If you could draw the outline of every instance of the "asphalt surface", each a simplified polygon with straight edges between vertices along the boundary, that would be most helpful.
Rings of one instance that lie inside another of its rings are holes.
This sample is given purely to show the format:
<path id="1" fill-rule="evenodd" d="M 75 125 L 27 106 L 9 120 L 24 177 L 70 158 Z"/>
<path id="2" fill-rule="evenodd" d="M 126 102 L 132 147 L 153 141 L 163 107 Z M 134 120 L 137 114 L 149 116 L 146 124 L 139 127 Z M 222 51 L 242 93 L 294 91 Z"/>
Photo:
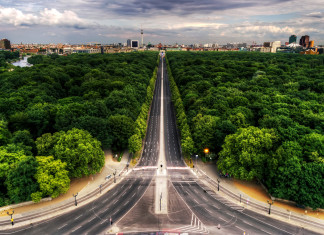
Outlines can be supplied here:
<path id="1" fill-rule="evenodd" d="M 230 234 L 243 234 L 244 232 L 247 234 L 319 234 L 300 227 L 276 220 L 267 215 L 261 215 L 229 201 L 220 196 L 216 193 L 205 186 L 203 182 L 196 178 L 190 178 L 191 172 L 187 172 L 176 170 L 175 169 L 173 175 L 179 175 L 172 178 L 172 182 L 177 191 L 186 202 L 186 203 L 212 234 L 221 231 Z M 220 224 L 221 229 L 216 228 Z M 180 174 L 183 177 L 179 177 Z"/>
<path id="2" fill-rule="evenodd" d="M 318 234 L 300 227 L 285 223 L 274 219 L 267 215 L 261 215 L 229 201 L 207 187 L 202 180 L 195 176 L 192 171 L 186 168 L 181 156 L 181 150 L 177 133 L 174 109 L 172 105 L 170 91 L 165 62 L 164 63 L 163 95 L 164 99 L 164 128 L 165 158 L 168 169 L 166 177 L 168 181 L 168 215 L 158 215 L 154 213 L 154 205 L 155 179 L 158 166 L 160 133 L 161 87 L 161 62 L 159 67 L 157 80 L 148 123 L 147 133 L 141 158 L 136 168 L 132 171 L 112 189 L 94 201 L 77 209 L 51 219 L 19 228 L 0 232 L 0 234 L 108 234 L 115 225 L 123 234 L 147 234 L 160 231 L 165 232 L 185 232 L 191 234 L 246 234 Z M 111 225 L 110 218 L 113 220 Z"/>
<path id="3" fill-rule="evenodd" d="M 146 136 L 143 149 L 142 156 L 138 164 L 139 167 L 148 166 L 157 166 L 157 162 L 159 157 L 159 145 L 160 131 L 160 127 L 161 93 L 161 75 L 162 69 L 160 64 L 158 71 L 158 75 L 156 81 L 155 89 L 151 106 L 149 119 L 147 129 Z M 161 65 L 161 60 L 160 63 Z"/>
<path id="4" fill-rule="evenodd" d="M 165 62 L 164 71 L 164 80 L 163 78 L 164 86 L 164 115 L 164 134 L 165 142 L 164 140 L 165 146 L 165 155 L 167 167 L 185 167 L 185 164 L 182 158 L 180 142 L 176 124 L 175 113 L 172 101 L 171 100 L 171 93 L 168 76 L 166 63 Z"/>

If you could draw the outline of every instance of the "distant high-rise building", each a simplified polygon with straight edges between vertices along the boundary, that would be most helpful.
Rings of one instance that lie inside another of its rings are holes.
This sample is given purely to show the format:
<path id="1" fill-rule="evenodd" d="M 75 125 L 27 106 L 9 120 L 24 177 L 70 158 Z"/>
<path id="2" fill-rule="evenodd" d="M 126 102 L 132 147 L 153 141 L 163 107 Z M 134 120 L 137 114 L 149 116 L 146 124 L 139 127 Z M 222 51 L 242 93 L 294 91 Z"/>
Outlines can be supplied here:
<path id="1" fill-rule="evenodd" d="M 139 41 L 137 40 L 131 40 L 131 47 L 134 48 L 138 48 L 139 46 Z"/>
<path id="2" fill-rule="evenodd" d="M 9 40 L 7 39 L 1 39 L 0 42 L 0 48 L 3 49 L 11 49 L 11 45 Z"/>
<path id="3" fill-rule="evenodd" d="M 314 47 L 314 40 L 313 40 L 309 42 L 309 47 L 312 48 Z"/>
<path id="4" fill-rule="evenodd" d="M 298 42 L 297 41 L 297 36 L 295 35 L 291 35 L 289 38 L 289 44 L 294 43 Z"/>
<path id="5" fill-rule="evenodd" d="M 127 47 L 131 47 L 131 41 L 133 40 L 129 39 L 127 41 Z"/>
<path id="6" fill-rule="evenodd" d="M 299 44 L 304 47 L 308 47 L 309 45 L 309 36 L 307 35 L 303 36 L 300 38 L 300 43 Z"/>

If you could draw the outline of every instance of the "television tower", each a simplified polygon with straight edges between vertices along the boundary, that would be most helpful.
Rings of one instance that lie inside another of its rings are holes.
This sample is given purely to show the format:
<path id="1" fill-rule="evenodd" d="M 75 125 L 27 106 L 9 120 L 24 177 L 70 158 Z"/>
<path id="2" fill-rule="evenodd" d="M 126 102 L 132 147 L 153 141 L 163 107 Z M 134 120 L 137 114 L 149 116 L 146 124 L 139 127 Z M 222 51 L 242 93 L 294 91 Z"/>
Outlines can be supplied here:
<path id="1" fill-rule="evenodd" d="M 143 49 L 143 30 L 141 26 L 141 46 Z"/>

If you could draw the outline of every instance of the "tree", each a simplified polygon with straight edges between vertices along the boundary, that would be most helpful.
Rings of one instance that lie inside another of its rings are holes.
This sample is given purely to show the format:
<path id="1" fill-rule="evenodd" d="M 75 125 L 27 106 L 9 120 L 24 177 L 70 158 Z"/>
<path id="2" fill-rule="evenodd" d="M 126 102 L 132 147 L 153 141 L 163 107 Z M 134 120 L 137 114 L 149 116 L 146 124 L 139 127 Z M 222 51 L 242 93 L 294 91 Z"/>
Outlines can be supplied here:
<path id="1" fill-rule="evenodd" d="M 62 162 L 61 160 L 54 160 L 54 156 L 37 156 L 36 159 L 38 163 L 37 172 L 35 175 L 35 177 L 39 185 L 40 191 L 31 194 L 33 201 L 40 201 L 40 196 L 42 197 L 46 196 L 50 196 L 54 198 L 58 197 L 59 195 L 67 192 L 69 188 L 70 184 L 70 180 L 68 176 L 68 172 L 66 169 L 67 164 Z"/>
<path id="2" fill-rule="evenodd" d="M 251 180 L 255 178 L 262 179 L 265 171 L 264 167 L 267 159 L 273 154 L 273 148 L 277 138 L 273 129 L 260 129 L 256 127 L 251 126 L 247 128 L 242 128 L 238 130 L 236 134 L 229 135 L 225 138 L 225 142 L 223 146 L 223 150 L 219 154 L 220 158 L 218 164 L 219 169 L 223 171 L 233 175 L 237 178 L 247 180 Z"/>
<path id="3" fill-rule="evenodd" d="M 302 138 L 301 143 L 302 144 L 304 149 L 304 153 L 305 159 L 309 162 L 313 161 L 317 162 L 321 162 L 324 163 L 324 135 L 319 134 L 315 133 L 311 133 L 311 134 L 306 135 Z"/>
<path id="4" fill-rule="evenodd" d="M 33 153 L 36 154 L 37 151 L 35 142 L 34 141 L 29 131 L 27 130 L 20 130 L 15 132 L 14 132 L 12 137 L 11 142 L 15 144 L 19 144 L 19 143 L 25 146 L 27 146 L 31 147 Z"/>
<path id="5" fill-rule="evenodd" d="M 214 136 L 213 134 L 216 128 L 219 118 L 209 115 L 203 115 L 199 113 L 193 120 L 193 137 L 195 141 L 196 148 L 200 150 L 202 153 L 203 149 L 208 148 L 212 151 L 214 151 L 215 150 L 214 145 L 215 141 Z"/>
<path id="6" fill-rule="evenodd" d="M 127 148 L 128 146 L 128 140 L 130 137 L 134 132 L 134 121 L 130 118 L 124 115 L 113 115 L 108 118 L 108 125 L 114 138 L 112 146 L 113 150 L 123 150 Z"/>
<path id="7" fill-rule="evenodd" d="M 38 155 L 48 156 L 51 155 L 53 156 L 54 154 L 54 147 L 56 144 L 61 133 L 57 132 L 52 135 L 51 133 L 46 133 L 41 136 L 42 137 L 37 138 L 35 142 L 36 144 Z"/>
<path id="8" fill-rule="evenodd" d="M 141 137 L 137 134 L 132 135 L 129 139 L 129 151 L 132 153 L 134 153 L 140 150 L 142 146 L 142 141 Z"/>
<path id="9" fill-rule="evenodd" d="M 11 134 L 8 129 L 8 123 L 2 120 L 0 120 L 0 146 L 7 144 L 9 142 L 11 135 Z"/>
<path id="10" fill-rule="evenodd" d="M 31 200 L 31 194 L 39 190 L 39 186 L 34 176 L 36 174 L 38 165 L 34 157 L 28 156 L 22 159 L 11 168 L 6 179 L 5 184 L 7 185 L 7 189 L 8 195 L 12 203 L 17 203 Z"/>
<path id="11" fill-rule="evenodd" d="M 60 132 L 56 143 L 53 148 L 54 154 L 55 159 L 59 159 L 63 162 L 67 163 L 67 168 L 70 177 L 77 177 L 88 176 L 96 173 L 101 170 L 104 164 L 104 154 L 101 148 L 101 143 L 90 135 L 89 132 L 74 128 L 66 132 Z"/>

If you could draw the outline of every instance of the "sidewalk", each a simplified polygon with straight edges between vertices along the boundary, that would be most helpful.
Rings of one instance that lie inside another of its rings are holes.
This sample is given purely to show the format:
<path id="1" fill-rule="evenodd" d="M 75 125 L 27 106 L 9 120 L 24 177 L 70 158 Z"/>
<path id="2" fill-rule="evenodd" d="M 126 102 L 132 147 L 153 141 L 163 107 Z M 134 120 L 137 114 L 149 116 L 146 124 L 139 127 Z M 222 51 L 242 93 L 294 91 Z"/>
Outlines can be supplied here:
<path id="1" fill-rule="evenodd" d="M 125 167 L 128 162 L 129 154 L 128 152 L 124 152 L 121 162 L 117 162 L 117 158 L 113 158 L 111 151 L 105 151 L 105 164 L 100 173 L 90 176 L 72 180 L 68 192 L 50 201 L 37 203 L 31 205 L 19 207 L 14 209 L 14 218 L 19 218 L 35 214 L 60 206 L 67 204 L 74 204 L 74 198 L 72 194 L 78 193 L 78 198 L 84 197 L 95 190 L 99 188 L 100 184 L 102 184 L 106 182 L 105 176 L 111 175 L 112 180 L 114 176 L 113 174 L 116 170 L 116 177 L 118 177 L 121 172 Z M 5 211 L 0 209 L 0 221 L 10 220 L 10 218 Z M 97 198 L 96 196 L 93 200 Z"/>
<path id="2" fill-rule="evenodd" d="M 239 199 L 235 201 L 234 199 L 221 192 L 220 188 L 220 193 L 225 197 L 232 202 L 243 206 L 248 209 L 251 209 L 255 211 L 259 209 L 252 208 L 249 204 L 254 203 L 259 205 L 263 208 L 269 208 L 267 201 L 271 199 L 264 189 L 256 183 L 232 179 L 223 177 L 219 178 L 219 176 L 215 163 L 204 163 L 199 159 L 196 165 L 196 161 L 194 159 L 195 166 L 198 165 L 198 170 L 200 171 L 197 175 L 203 177 L 205 173 L 209 177 L 216 182 L 220 179 L 220 186 L 230 191 L 240 197 L 241 194 L 242 203 L 239 202 Z M 272 213 L 270 216 L 283 221 L 297 225 L 296 221 L 293 220 L 293 217 L 297 217 L 304 221 L 306 220 L 322 224 L 324 225 L 324 212 L 318 212 L 308 211 L 305 214 L 305 209 L 298 208 L 287 204 L 275 201 L 271 208 L 271 212 L 278 212 L 283 213 L 285 217 Z M 265 215 L 267 214 L 267 210 L 259 210 L 259 212 Z M 302 224 L 301 226 L 307 227 L 308 225 Z M 194 171 L 197 173 L 195 168 Z M 297 223 L 300 224 L 300 221 Z"/>

